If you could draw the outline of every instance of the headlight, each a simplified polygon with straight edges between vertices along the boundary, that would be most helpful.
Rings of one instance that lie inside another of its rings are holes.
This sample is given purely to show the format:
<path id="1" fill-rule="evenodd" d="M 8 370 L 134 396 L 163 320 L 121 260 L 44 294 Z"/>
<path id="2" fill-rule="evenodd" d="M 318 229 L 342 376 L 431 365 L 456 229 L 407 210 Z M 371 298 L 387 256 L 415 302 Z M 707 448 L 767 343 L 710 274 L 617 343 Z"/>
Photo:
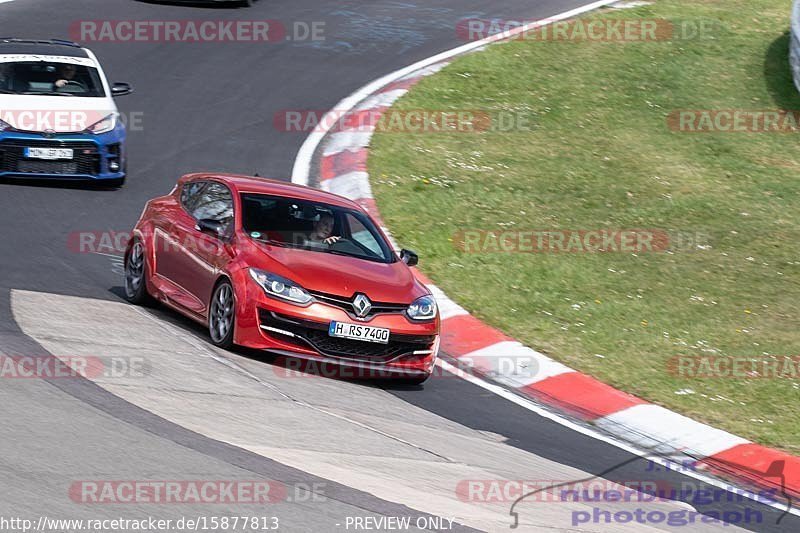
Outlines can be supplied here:
<path id="1" fill-rule="evenodd" d="M 251 268 L 250 274 L 254 281 L 261 286 L 268 296 L 272 296 L 302 305 L 310 303 L 313 299 L 311 295 L 301 287 L 287 279 L 265 271 Z"/>
<path id="2" fill-rule="evenodd" d="M 12 126 L 6 122 L 2 120 L 0 120 L 0 132 L 7 130 L 12 128 Z"/>
<path id="3" fill-rule="evenodd" d="M 410 305 L 406 311 L 407 316 L 414 320 L 430 320 L 436 317 L 437 311 L 437 307 L 436 302 L 433 296 L 428 295 L 419 298 Z"/>
<path id="4" fill-rule="evenodd" d="M 98 134 L 105 133 L 111 131 L 115 128 L 116 124 L 116 114 L 112 113 L 99 121 L 89 126 L 86 130 L 94 134 Z"/>

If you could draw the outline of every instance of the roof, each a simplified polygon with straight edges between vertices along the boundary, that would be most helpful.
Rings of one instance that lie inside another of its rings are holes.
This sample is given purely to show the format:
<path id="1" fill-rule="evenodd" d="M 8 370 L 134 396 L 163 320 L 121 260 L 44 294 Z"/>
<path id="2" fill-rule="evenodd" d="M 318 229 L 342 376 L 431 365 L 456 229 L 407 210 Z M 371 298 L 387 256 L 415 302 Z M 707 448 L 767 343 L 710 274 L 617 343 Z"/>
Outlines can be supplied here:
<path id="1" fill-rule="evenodd" d="M 237 193 L 252 193 L 285 196 L 309 201 L 326 203 L 340 207 L 362 209 L 358 204 L 344 197 L 328 192 L 284 181 L 236 174 L 214 173 L 195 173 L 183 176 L 180 182 L 202 179 L 213 179 L 221 181 L 227 184 Z"/>
<path id="2" fill-rule="evenodd" d="M 51 55 L 58 56 L 88 58 L 88 52 L 79 45 L 70 41 L 52 39 L 48 40 L 19 39 L 15 38 L 0 38 L 0 55 Z"/>

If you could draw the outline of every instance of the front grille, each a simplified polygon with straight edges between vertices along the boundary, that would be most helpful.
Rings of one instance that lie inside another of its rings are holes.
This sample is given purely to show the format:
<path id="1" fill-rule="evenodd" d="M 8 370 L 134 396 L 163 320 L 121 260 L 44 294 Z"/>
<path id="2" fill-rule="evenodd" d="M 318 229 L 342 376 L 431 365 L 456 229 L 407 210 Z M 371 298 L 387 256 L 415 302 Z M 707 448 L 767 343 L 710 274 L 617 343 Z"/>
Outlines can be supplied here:
<path id="1" fill-rule="evenodd" d="M 349 299 L 342 297 L 316 291 L 309 291 L 318 301 L 341 309 L 347 312 L 351 317 L 356 317 L 352 303 L 354 297 Z M 408 304 L 400 304 L 376 302 L 372 302 L 372 307 L 369 313 L 364 317 L 358 317 L 362 319 L 370 318 L 380 314 L 402 314 L 407 308 Z"/>
<path id="2" fill-rule="evenodd" d="M 390 334 L 389 344 L 382 344 L 332 337 L 328 335 L 328 324 L 296 319 L 265 310 L 259 309 L 260 324 L 290 332 L 319 352 L 327 356 L 348 358 L 366 362 L 385 363 L 418 350 L 429 350 L 431 345 L 435 341 L 435 336 L 418 336 Z"/>
<path id="3" fill-rule="evenodd" d="M 78 166 L 76 162 L 70 161 L 26 160 L 21 160 L 17 162 L 16 171 L 27 173 L 56 174 L 78 174 Z"/>
<path id="4" fill-rule="evenodd" d="M 100 164 L 101 158 L 96 143 L 81 141 L 41 140 L 6 139 L 0 141 L 0 172 L 52 174 L 82 174 L 95 175 L 101 173 Z M 59 160 L 55 161 L 34 159 L 28 159 L 24 157 L 24 147 L 65 148 L 70 148 L 74 151 L 72 160 Z"/>

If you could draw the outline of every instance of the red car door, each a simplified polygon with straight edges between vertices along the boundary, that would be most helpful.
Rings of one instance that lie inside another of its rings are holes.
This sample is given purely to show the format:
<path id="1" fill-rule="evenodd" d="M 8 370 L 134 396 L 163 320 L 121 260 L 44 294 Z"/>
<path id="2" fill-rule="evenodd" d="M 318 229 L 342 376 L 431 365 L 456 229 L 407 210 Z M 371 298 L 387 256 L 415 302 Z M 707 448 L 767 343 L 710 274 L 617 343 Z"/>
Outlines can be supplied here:
<path id="1" fill-rule="evenodd" d="M 175 241 L 175 252 L 173 258 L 173 281 L 185 291 L 190 301 L 190 309 L 206 318 L 214 283 L 233 255 L 233 249 L 229 241 L 229 236 L 232 231 L 233 217 L 233 201 L 231 191 L 224 185 L 217 182 L 210 182 L 200 191 L 196 200 L 192 203 L 190 212 L 183 211 L 173 222 L 171 235 Z M 217 222 L 222 229 L 222 235 L 217 235 L 201 231 L 198 224 L 202 219 Z"/>
<path id="2" fill-rule="evenodd" d="M 157 274 L 166 282 L 162 290 L 172 302 L 205 318 L 215 280 L 232 256 L 232 248 L 225 238 L 202 232 L 198 226 L 199 220 L 205 219 L 219 222 L 229 229 L 233 222 L 233 205 L 231 193 L 224 185 L 216 182 L 190 182 L 185 184 L 180 199 L 181 205 L 175 208 L 166 227 L 157 228 L 155 238 Z"/>

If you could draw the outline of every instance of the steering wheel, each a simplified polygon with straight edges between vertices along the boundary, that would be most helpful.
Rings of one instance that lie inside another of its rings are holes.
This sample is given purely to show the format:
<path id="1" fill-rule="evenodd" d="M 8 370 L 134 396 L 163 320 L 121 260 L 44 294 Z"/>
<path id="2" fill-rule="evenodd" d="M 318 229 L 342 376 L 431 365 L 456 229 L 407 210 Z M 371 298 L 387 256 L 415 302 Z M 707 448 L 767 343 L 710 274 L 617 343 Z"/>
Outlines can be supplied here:
<path id="1" fill-rule="evenodd" d="M 62 90 L 72 86 L 72 87 L 76 87 L 80 89 L 80 90 L 84 92 L 88 91 L 88 89 L 82 82 L 75 80 L 63 80 L 67 82 L 61 87 L 56 87 L 56 90 Z M 73 91 L 68 91 L 71 92 Z"/>

